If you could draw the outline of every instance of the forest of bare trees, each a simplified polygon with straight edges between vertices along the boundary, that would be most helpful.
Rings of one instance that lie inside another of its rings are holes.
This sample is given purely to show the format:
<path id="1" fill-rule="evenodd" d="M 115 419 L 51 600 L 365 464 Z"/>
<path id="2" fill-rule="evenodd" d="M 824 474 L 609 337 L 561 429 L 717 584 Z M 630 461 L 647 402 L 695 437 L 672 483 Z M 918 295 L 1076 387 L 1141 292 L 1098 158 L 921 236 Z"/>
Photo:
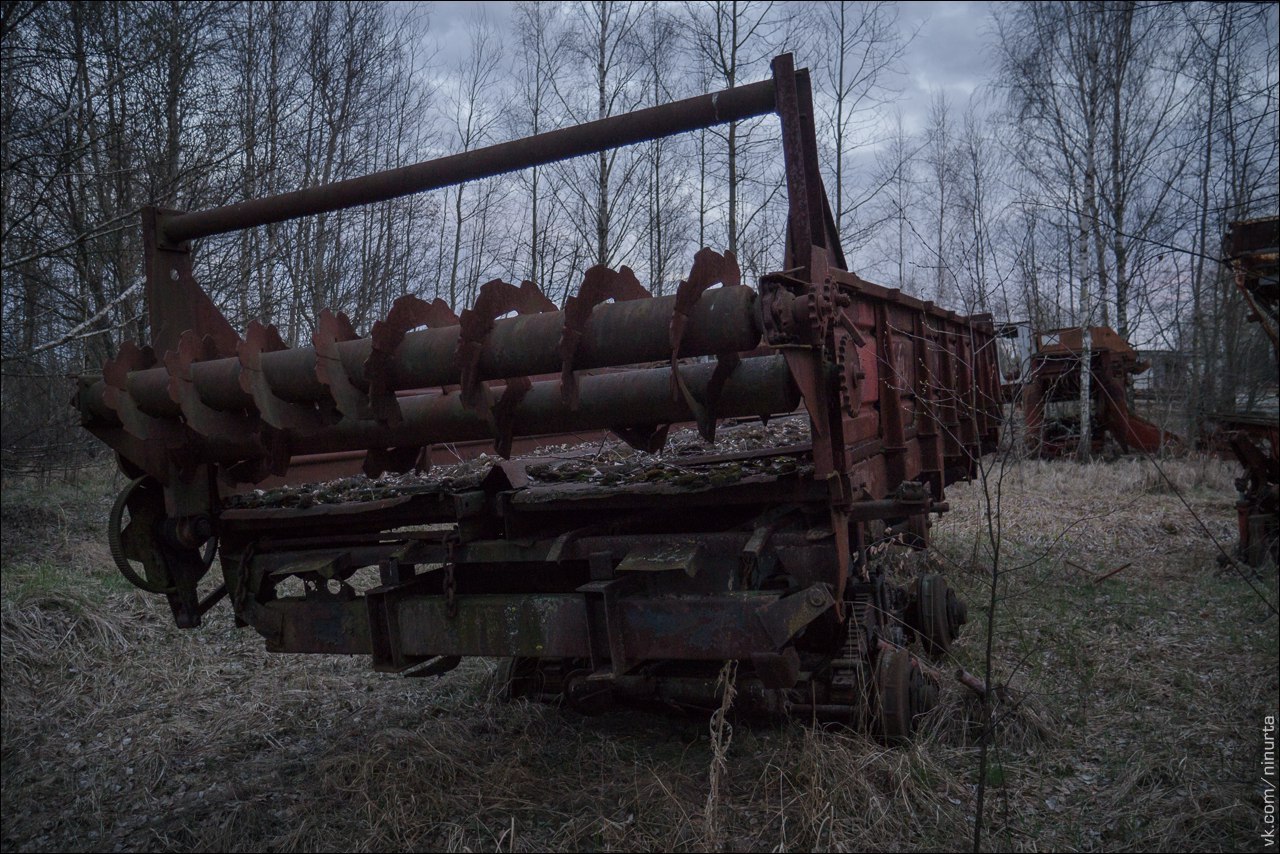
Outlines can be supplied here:
<path id="1" fill-rule="evenodd" d="M 68 374 L 96 367 L 125 340 L 147 341 L 138 223 L 143 205 L 193 210 L 325 183 L 765 78 L 771 57 L 788 50 L 813 71 L 825 180 L 851 267 L 866 278 L 967 311 L 1055 326 L 1107 323 L 1140 346 L 1185 352 L 1190 365 L 1185 421 L 1274 392 L 1274 360 L 1216 259 L 1228 222 L 1276 213 L 1280 180 L 1280 60 L 1275 6 L 1249 3 L 1050 2 L 993 4 L 985 30 L 989 77 L 970 97 L 937 90 L 923 123 L 904 116 L 901 102 L 913 32 L 892 2 L 651 2 L 518 3 L 500 21 L 477 8 L 444 51 L 431 6 L 403 2 L 12 2 L 3 5 L 2 111 L 3 467 L 10 474 L 74 463 L 87 448 L 73 421 Z M 343 309 L 363 334 L 405 292 L 466 308 L 487 279 L 534 280 L 561 303 L 592 264 L 629 265 L 653 292 L 671 291 L 700 245 L 736 251 L 748 278 L 781 265 L 785 192 L 775 124 L 767 117 L 398 200 L 204 240 L 195 253 L 197 278 L 235 326 L 273 322 L 289 344 L 307 340 L 323 307 Z"/>

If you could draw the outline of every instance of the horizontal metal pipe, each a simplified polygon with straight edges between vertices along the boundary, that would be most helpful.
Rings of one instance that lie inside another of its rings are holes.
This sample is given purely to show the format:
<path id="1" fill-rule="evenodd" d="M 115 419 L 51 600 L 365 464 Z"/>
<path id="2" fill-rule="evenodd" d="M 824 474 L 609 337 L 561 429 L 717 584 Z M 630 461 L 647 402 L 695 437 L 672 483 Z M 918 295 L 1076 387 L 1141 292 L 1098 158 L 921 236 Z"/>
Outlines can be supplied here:
<path id="1" fill-rule="evenodd" d="M 199 212 L 161 217 L 160 226 L 164 238 L 172 243 L 395 198 L 587 154 L 766 114 L 775 109 L 774 82 L 769 80 L 612 117 L 370 175 Z"/>
<path id="2" fill-rule="evenodd" d="M 675 295 L 598 305 L 586 325 L 574 357 L 575 369 L 590 369 L 665 360 L 670 357 L 669 327 L 675 306 Z M 514 317 L 497 323 L 486 339 L 479 366 L 480 377 L 491 379 L 559 372 L 561 365 L 559 343 L 564 321 L 563 311 Z M 758 345 L 763 331 L 755 291 L 748 286 L 738 286 L 707 291 L 693 309 L 678 355 L 688 357 L 752 350 Z M 453 353 L 457 342 L 457 326 L 442 330 L 425 330 L 408 334 L 390 369 L 393 388 L 409 388 L 458 382 Z M 361 364 L 352 366 L 354 380 L 364 384 L 362 351 L 352 351 Z"/>
<path id="3" fill-rule="evenodd" d="M 574 411 L 564 404 L 558 380 L 535 382 L 512 414 L 512 431 L 515 436 L 555 434 L 626 427 L 643 427 L 694 420 L 685 400 L 672 398 L 669 367 L 579 376 L 580 406 Z M 463 405 L 459 392 L 410 395 L 398 399 L 404 421 L 393 428 L 373 422 L 345 420 L 309 436 L 289 435 L 292 454 L 318 454 L 361 449 L 403 447 L 494 438 L 494 428 L 487 417 Z M 716 416 L 726 418 L 770 415 L 793 411 L 800 397 L 782 356 L 766 356 L 744 359 L 730 375 L 714 408 Z M 227 463 L 252 458 L 261 453 L 250 436 L 202 436 L 197 450 L 203 461 Z M 681 366 L 682 375 L 695 397 L 705 400 L 707 387 L 716 366 L 711 362 Z M 98 381 L 82 400 L 81 408 L 109 425 L 108 409 L 100 402 L 104 384 Z"/>
<path id="4" fill-rule="evenodd" d="M 674 296 L 598 305 L 588 321 L 574 358 L 574 368 L 587 369 L 665 360 L 670 356 L 668 328 L 675 304 Z M 487 380 L 560 372 L 559 342 L 564 321 L 563 311 L 498 320 L 485 342 L 479 365 L 479 378 Z M 761 325 L 755 291 L 746 285 L 708 290 L 693 309 L 679 355 L 688 357 L 754 350 L 761 338 Z M 459 326 L 408 332 L 389 368 L 391 389 L 401 390 L 458 384 L 461 378 L 456 359 Z M 328 398 L 329 392 L 316 376 L 316 352 L 311 346 L 261 354 L 261 368 L 274 395 L 304 405 Z M 253 410 L 253 399 L 239 386 L 240 362 L 235 357 L 193 364 L 193 383 L 202 400 L 211 407 L 228 411 Z M 143 412 L 156 417 L 175 417 L 181 412 L 169 393 L 169 372 L 163 367 L 131 372 L 128 379 L 129 390 Z M 373 347 L 370 338 L 339 343 L 339 354 L 347 374 L 359 388 L 368 386 L 363 366 Z"/>

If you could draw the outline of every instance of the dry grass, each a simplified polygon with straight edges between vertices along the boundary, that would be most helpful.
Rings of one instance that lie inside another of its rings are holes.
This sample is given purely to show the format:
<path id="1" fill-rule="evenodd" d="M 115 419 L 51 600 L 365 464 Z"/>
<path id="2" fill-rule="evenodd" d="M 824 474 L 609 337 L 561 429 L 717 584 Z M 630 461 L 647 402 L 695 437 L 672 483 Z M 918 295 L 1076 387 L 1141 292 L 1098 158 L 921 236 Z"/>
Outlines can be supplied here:
<path id="1" fill-rule="evenodd" d="M 4 490 L 3 637 L 3 845 L 6 850 L 879 850 L 968 848 L 973 829 L 979 707 L 960 689 L 949 686 L 912 747 L 889 750 L 855 732 L 797 721 L 766 724 L 731 719 L 732 730 L 713 731 L 708 719 L 626 709 L 591 719 L 554 707 L 493 700 L 490 662 L 474 661 L 436 681 L 406 680 L 369 673 L 362 659 L 266 655 L 252 633 L 234 629 L 222 608 L 197 632 L 173 629 L 163 602 L 131 591 L 112 575 L 100 530 L 112 484 L 100 479 L 51 494 Z M 989 775 L 989 847 L 1006 850 L 1174 848 L 1244 850 L 1258 848 L 1262 798 L 1257 787 L 1262 715 L 1277 711 L 1277 622 L 1241 579 L 1218 575 L 1213 543 L 1149 465 L 1128 460 L 1109 465 L 1021 463 L 1000 471 L 1003 581 L 997 618 L 997 681 L 1010 683 Z M 953 490 L 953 512 L 935 528 L 939 556 L 969 600 L 973 621 L 954 653 L 958 662 L 980 673 L 986 554 L 980 484 Z M 1166 462 L 1174 482 L 1224 546 L 1234 537 L 1232 469 L 1214 461 Z M 1255 582 L 1275 602 L 1275 578 Z M 1101 583 L 1094 578 L 1127 562 L 1132 565 Z"/>
<path id="2" fill-rule="evenodd" d="M 1162 462 L 1163 476 L 1150 462 L 1130 459 L 1096 465 L 1026 462 L 990 473 L 999 482 L 1003 568 L 997 629 L 998 675 L 1054 714 L 1062 738 L 1039 749 L 1011 751 L 1022 768 L 1005 786 L 1008 829 L 1003 841 L 1012 848 L 1041 847 L 1046 838 L 1067 849 L 1250 850 L 1260 846 L 1261 795 L 1258 789 L 1262 718 L 1278 709 L 1276 616 L 1239 576 L 1222 574 L 1214 541 L 1229 549 L 1235 538 L 1233 467 L 1216 460 L 1195 458 Z M 984 568 L 991 558 L 981 535 L 985 527 L 976 483 L 955 491 L 952 503 L 957 509 L 937 531 L 941 551 Z M 953 575 L 975 603 L 987 577 L 960 572 Z M 1272 604 L 1277 598 L 1275 574 L 1255 585 Z M 978 665 L 976 644 L 962 647 L 959 657 Z"/>

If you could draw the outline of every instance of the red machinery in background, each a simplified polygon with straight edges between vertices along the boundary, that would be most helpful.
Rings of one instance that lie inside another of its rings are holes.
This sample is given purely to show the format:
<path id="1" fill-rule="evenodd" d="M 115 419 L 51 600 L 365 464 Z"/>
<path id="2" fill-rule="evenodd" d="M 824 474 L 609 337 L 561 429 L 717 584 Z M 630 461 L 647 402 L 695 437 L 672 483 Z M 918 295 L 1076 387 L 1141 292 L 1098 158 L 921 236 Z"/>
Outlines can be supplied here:
<path id="1" fill-rule="evenodd" d="M 1004 323 L 998 332 L 1003 343 L 1004 398 L 1022 409 L 1027 449 L 1033 454 L 1049 457 L 1075 453 L 1080 443 L 1081 364 L 1084 352 L 1083 329 L 1075 327 L 1036 332 L 1025 324 Z M 1182 439 L 1136 414 L 1129 403 L 1128 386 L 1132 378 L 1150 367 L 1139 359 L 1137 351 L 1109 326 L 1090 327 L 1091 398 L 1091 442 L 1093 451 L 1102 452 L 1108 435 L 1123 449 L 1150 453 L 1182 447 Z"/>

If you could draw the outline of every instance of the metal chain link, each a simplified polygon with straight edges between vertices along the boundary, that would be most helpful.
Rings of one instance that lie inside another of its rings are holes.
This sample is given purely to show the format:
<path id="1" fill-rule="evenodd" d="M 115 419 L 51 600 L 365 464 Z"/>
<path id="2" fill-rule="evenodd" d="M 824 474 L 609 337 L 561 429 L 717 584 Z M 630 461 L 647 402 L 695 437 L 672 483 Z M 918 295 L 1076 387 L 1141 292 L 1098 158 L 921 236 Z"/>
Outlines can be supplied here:
<path id="1" fill-rule="evenodd" d="M 445 566 L 445 573 L 443 586 L 446 608 L 446 616 L 451 619 L 457 617 L 456 584 L 454 572 L 454 567 L 451 563 Z"/>
<path id="2" fill-rule="evenodd" d="M 456 551 L 460 541 L 456 532 L 451 532 L 444 540 L 446 548 L 446 562 L 444 568 L 443 592 L 445 597 L 446 615 L 449 619 L 454 619 L 457 615 L 455 566 Z"/>

